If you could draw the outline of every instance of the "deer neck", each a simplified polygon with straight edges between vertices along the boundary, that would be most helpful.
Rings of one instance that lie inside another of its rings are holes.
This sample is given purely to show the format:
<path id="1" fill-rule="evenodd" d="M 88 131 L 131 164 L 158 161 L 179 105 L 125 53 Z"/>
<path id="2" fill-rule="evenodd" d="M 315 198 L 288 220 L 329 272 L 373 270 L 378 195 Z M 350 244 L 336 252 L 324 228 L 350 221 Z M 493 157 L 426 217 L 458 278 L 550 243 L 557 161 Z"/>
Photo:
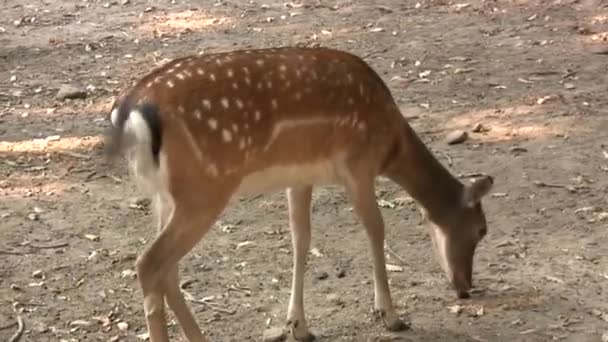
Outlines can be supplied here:
<path id="1" fill-rule="evenodd" d="M 428 213 L 432 217 L 438 218 L 446 215 L 461 202 L 464 185 L 457 179 L 441 164 L 410 127 L 406 124 L 405 139 L 393 169 L 389 172 L 389 178 L 395 181 L 407 191 L 413 199 L 417 201 Z"/>

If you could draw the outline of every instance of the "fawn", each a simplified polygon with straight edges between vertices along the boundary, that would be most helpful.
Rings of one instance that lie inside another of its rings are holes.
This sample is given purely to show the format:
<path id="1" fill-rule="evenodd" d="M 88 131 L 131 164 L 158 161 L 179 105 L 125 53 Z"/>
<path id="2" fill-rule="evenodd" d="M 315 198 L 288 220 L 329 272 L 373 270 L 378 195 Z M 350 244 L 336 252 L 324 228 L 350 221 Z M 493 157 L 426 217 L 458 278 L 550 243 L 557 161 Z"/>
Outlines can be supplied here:
<path id="1" fill-rule="evenodd" d="M 395 331 L 407 328 L 394 309 L 388 284 L 384 252 L 384 222 L 375 197 L 375 178 L 381 175 L 397 183 L 417 201 L 428 226 L 438 261 L 459 298 L 466 298 L 472 286 L 473 261 L 476 247 L 486 233 L 486 221 L 480 200 L 492 189 L 493 177 L 484 175 L 470 184 L 462 184 L 437 160 L 405 120 L 384 80 L 365 62 L 351 53 L 325 48 L 287 48 L 244 50 L 175 59 L 145 75 L 115 100 L 111 113 L 112 130 L 106 145 L 110 157 L 125 153 L 137 182 L 153 197 L 157 209 L 159 234 L 138 258 L 136 265 L 151 342 L 168 342 L 164 308 L 165 298 L 188 341 L 206 341 L 186 303 L 178 285 L 178 263 L 205 235 L 233 196 L 266 193 L 286 188 L 293 248 L 293 279 L 287 314 L 287 327 L 292 337 L 303 342 L 315 339 L 307 326 L 303 302 L 303 280 L 311 236 L 311 201 L 313 186 L 342 185 L 368 235 L 373 263 L 375 310 L 388 330 Z"/>

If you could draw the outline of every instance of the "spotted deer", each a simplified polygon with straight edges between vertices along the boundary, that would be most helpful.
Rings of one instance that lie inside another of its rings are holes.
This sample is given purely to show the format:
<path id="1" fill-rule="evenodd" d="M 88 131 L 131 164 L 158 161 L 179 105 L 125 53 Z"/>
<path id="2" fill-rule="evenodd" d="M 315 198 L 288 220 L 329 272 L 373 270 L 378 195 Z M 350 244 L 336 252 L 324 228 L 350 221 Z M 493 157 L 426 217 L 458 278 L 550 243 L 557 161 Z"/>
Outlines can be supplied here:
<path id="1" fill-rule="evenodd" d="M 373 262 L 374 310 L 388 330 L 396 331 L 408 328 L 393 306 L 385 266 L 384 246 L 385 228 L 375 195 L 375 178 L 384 176 L 398 184 L 416 200 L 430 229 L 430 234 L 439 263 L 459 298 L 466 298 L 472 286 L 473 259 L 476 247 L 486 233 L 486 220 L 480 199 L 492 188 L 493 178 L 486 175 L 469 184 L 461 183 L 437 160 L 405 120 L 384 81 L 366 62 L 352 54 L 327 48 L 279 48 L 273 49 L 244 50 L 175 59 L 150 72 L 117 98 L 111 112 L 112 129 L 106 147 L 111 157 L 125 153 L 137 180 L 156 202 L 159 233 L 137 260 L 136 268 L 142 292 L 147 327 L 152 342 L 168 342 L 164 308 L 165 299 L 189 341 L 206 341 L 178 286 L 178 263 L 202 238 L 235 195 L 251 195 L 286 189 L 293 248 L 293 272 L 286 324 L 287 331 L 295 340 L 308 341 L 314 340 L 306 321 L 303 300 L 303 282 L 311 235 L 311 199 L 314 186 L 334 185 L 343 186 L 356 213 L 366 230 Z"/>

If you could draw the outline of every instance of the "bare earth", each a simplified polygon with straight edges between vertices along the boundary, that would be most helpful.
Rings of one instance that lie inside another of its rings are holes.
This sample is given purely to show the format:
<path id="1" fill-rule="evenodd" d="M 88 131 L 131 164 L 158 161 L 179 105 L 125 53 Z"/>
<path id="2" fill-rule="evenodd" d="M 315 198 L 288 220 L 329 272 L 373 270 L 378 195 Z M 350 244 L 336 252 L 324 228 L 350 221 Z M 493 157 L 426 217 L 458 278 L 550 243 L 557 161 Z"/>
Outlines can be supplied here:
<path id="1" fill-rule="evenodd" d="M 134 258 L 156 234 L 149 209 L 129 180 L 124 165 L 111 169 L 101 158 L 101 139 L 113 94 L 166 58 L 243 48 L 318 44 L 348 50 L 365 58 L 385 79 L 414 128 L 454 174 L 488 173 L 495 177 L 496 187 L 485 203 L 490 230 L 476 257 L 475 282 L 480 291 L 470 300 L 457 300 L 440 271 L 415 205 L 396 185 L 379 178 L 378 195 L 387 225 L 387 241 L 393 294 L 398 310 L 414 329 L 396 335 L 387 333 L 371 314 L 373 303 L 370 256 L 364 230 L 353 214 L 341 188 L 316 189 L 314 203 L 313 242 L 306 282 L 306 303 L 310 326 L 322 341 L 608 341 L 608 2 L 599 0 L 485 1 L 309 0 L 302 7 L 285 5 L 283 1 L 149 1 L 3 0 L 0 6 L 0 341 L 8 340 L 17 330 L 17 315 L 25 321 L 24 341 L 135 341 L 146 331 L 139 288 L 133 272 Z M 197 319 L 212 341 L 260 341 L 266 328 L 283 325 L 291 278 L 291 248 L 283 193 L 248 199 L 236 198 L 219 223 L 182 263 L 182 271 Z M 87 99 L 59 100 L 54 96 L 64 83 L 87 91 Z M 446 145 L 445 136 L 456 128 L 469 131 L 469 139 L 460 145 Z M 176 341 L 184 340 L 174 322 L 169 330 Z M 481 122 L 481 133 L 472 131 Z"/>

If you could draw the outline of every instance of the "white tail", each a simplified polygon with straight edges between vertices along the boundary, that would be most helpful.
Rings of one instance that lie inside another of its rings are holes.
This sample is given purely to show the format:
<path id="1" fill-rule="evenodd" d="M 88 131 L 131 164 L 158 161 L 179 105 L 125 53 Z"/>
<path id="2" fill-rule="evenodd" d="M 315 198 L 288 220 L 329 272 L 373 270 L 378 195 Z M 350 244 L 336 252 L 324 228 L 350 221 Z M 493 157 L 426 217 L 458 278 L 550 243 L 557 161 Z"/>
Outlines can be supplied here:
<path id="1" fill-rule="evenodd" d="M 312 190 L 314 185 L 337 184 L 344 186 L 369 238 L 373 260 L 375 309 L 389 330 L 399 330 L 407 328 L 393 307 L 385 268 L 383 220 L 375 198 L 374 181 L 378 175 L 386 176 L 404 188 L 419 204 L 425 213 L 440 264 L 460 298 L 467 297 L 472 284 L 473 257 L 478 243 L 486 233 L 485 217 L 480 201 L 493 185 L 492 177 L 484 177 L 469 185 L 460 183 L 434 157 L 403 118 L 386 84 L 362 59 L 348 53 L 322 48 L 282 48 L 230 52 L 177 59 L 149 73 L 117 100 L 112 112 L 113 134 L 108 142 L 109 152 L 127 151 L 137 177 L 147 184 L 158 204 L 160 234 L 137 260 L 137 270 L 143 294 L 147 324 L 152 342 L 168 342 L 163 297 L 168 302 L 189 341 L 205 341 L 178 287 L 178 263 L 202 238 L 235 194 L 250 194 L 287 189 L 294 256 L 292 288 L 287 317 L 287 325 L 295 339 L 308 341 L 313 339 L 306 322 L 303 304 L 303 278 L 310 241 L 310 211 Z"/>

